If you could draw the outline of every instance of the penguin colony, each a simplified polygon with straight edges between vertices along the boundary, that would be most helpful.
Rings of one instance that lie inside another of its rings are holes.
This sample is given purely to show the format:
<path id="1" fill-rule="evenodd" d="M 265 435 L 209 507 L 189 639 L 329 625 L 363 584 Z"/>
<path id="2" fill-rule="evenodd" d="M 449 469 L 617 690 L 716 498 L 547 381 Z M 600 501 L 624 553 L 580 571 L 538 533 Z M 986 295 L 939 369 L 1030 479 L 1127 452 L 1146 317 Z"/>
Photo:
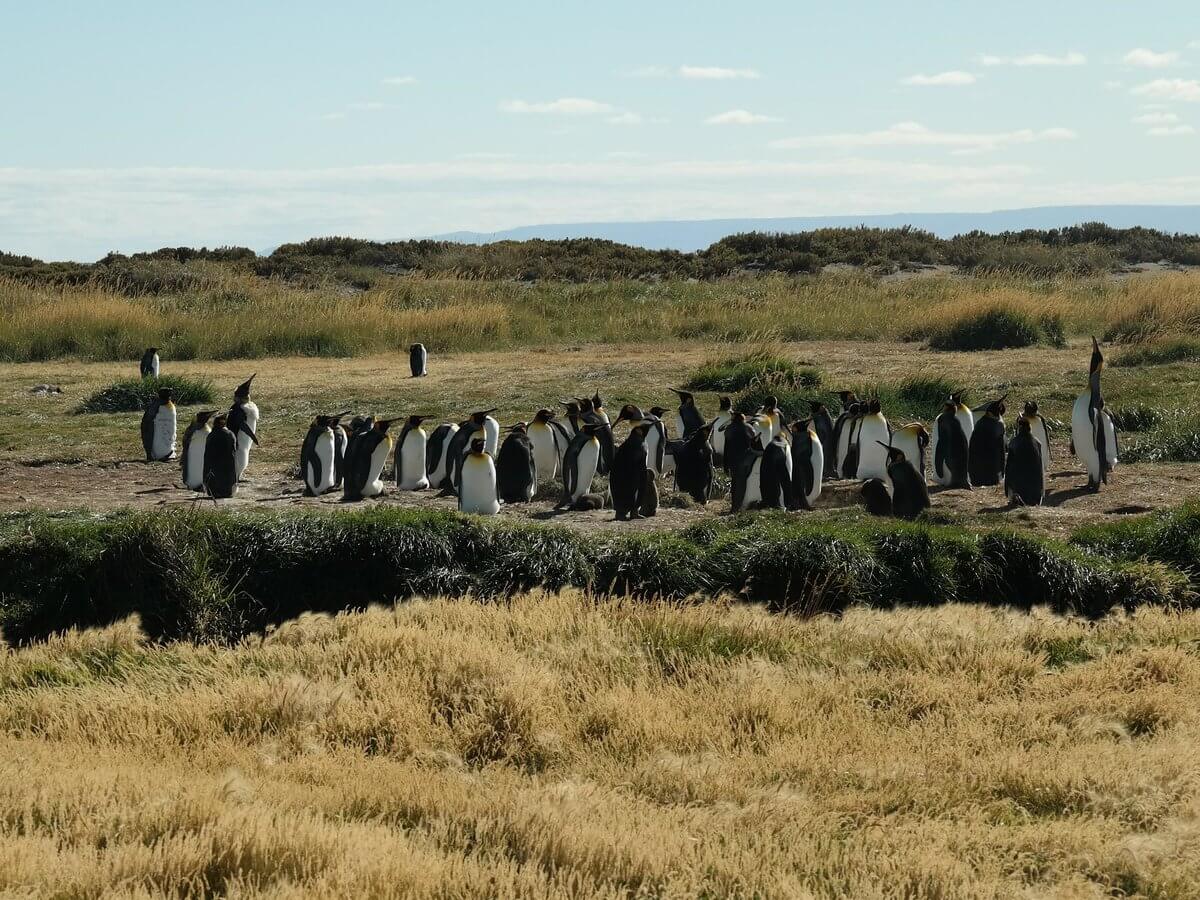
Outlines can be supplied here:
<path id="1" fill-rule="evenodd" d="M 488 409 L 426 431 L 427 414 L 389 420 L 343 413 L 316 416 L 303 439 L 299 470 L 306 497 L 340 491 L 347 502 L 381 496 L 390 482 L 400 491 L 436 490 L 457 498 L 459 511 L 496 516 L 502 505 L 530 502 L 540 486 L 557 479 L 563 487 L 557 510 L 614 509 L 617 521 L 651 517 L 658 508 L 658 477 L 672 473 L 676 488 L 703 505 L 710 499 L 717 469 L 729 475 L 732 512 L 755 508 L 812 510 L 827 480 L 860 480 L 863 503 L 872 514 L 912 519 L 931 506 L 929 482 L 950 490 L 1001 485 L 1011 504 L 1037 506 L 1044 500 L 1051 451 L 1050 430 L 1035 401 L 1026 401 L 1010 437 L 1005 425 L 1007 395 L 971 409 L 960 391 L 949 395 L 931 427 L 918 422 L 893 427 L 877 398 L 859 399 L 852 391 L 839 392 L 841 409 L 835 419 L 823 403 L 810 400 L 810 417 L 788 423 L 773 396 L 752 414 L 736 411 L 729 397 L 722 397 L 716 417 L 707 422 L 690 392 L 672 388 L 680 401 L 676 411 L 625 404 L 611 420 L 600 395 L 563 401 L 564 417 L 549 408 L 538 409 L 531 420 L 503 428 Z M 184 433 L 180 458 L 184 486 L 215 499 L 233 497 L 245 476 L 253 447 L 258 446 L 259 410 L 251 398 L 252 376 L 236 388 L 229 412 L 200 411 Z M 1104 357 L 1094 337 L 1087 387 L 1073 404 L 1071 448 L 1087 470 L 1089 489 L 1099 491 L 1118 462 L 1116 433 L 1099 386 Z M 177 414 L 170 389 L 161 389 L 148 403 L 140 425 L 147 462 L 176 459 Z M 412 378 L 427 375 L 426 348 L 415 343 L 410 352 Z M 150 348 L 140 362 L 144 378 L 158 376 L 158 350 Z M 597 474 L 608 478 L 609 498 L 591 490 Z M 614 434 L 627 423 L 629 431 L 618 446 Z"/>

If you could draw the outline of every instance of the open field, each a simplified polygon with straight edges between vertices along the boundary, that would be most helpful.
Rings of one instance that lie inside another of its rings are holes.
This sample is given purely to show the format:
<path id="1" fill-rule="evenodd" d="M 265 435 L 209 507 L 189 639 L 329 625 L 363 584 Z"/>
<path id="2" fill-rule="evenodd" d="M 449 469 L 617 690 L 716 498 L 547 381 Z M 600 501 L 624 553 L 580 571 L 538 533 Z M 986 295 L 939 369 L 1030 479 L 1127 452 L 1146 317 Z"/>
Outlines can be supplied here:
<path id="1" fill-rule="evenodd" d="M 519 597 L 501 605 L 434 601 L 335 617 L 309 616 L 232 648 L 147 644 L 129 624 L 65 637 L 0 656 L 0 890 L 20 896 L 423 896 L 446 897 L 790 896 L 884 898 L 1132 897 L 1185 900 L 1200 880 L 1200 616 L 1148 610 L 1096 624 L 972 607 L 900 612 L 851 611 L 840 620 L 777 618 L 750 607 L 598 603 L 570 593 Z"/>

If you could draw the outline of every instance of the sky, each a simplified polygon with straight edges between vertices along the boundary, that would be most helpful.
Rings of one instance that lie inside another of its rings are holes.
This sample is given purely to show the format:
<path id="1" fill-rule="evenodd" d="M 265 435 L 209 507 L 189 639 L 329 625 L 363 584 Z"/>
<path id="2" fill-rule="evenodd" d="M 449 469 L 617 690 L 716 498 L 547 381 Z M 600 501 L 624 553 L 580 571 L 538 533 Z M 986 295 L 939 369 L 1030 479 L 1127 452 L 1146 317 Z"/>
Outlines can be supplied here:
<path id="1" fill-rule="evenodd" d="M 759 0 L 754 3 L 610 1 L 402 3 L 369 0 L 262 2 L 42 0 L 8 4 L 0 17 L 0 249 L 48 259 L 79 259 L 179 245 L 245 245 L 261 251 L 286 241 L 333 234 L 388 240 L 466 229 L 484 231 L 539 223 L 989 210 L 1055 204 L 1200 202 L 1200 25 L 1194 1 L 1008 0 L 1004 3 Z"/>

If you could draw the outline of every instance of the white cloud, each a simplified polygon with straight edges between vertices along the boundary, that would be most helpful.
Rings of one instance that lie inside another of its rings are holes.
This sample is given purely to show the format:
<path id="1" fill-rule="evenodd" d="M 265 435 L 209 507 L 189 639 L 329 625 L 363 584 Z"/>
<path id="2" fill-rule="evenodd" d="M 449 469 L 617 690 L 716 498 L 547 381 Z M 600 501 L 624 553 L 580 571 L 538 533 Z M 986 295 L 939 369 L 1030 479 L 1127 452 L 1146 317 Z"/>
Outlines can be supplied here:
<path id="1" fill-rule="evenodd" d="M 639 114 L 629 111 L 622 111 L 614 115 L 608 117 L 605 121 L 610 124 L 617 125 L 637 125 L 642 123 L 643 119 Z"/>
<path id="2" fill-rule="evenodd" d="M 1074 51 L 1070 51 L 1060 56 L 1038 53 L 1014 56 L 984 55 L 980 57 L 980 62 L 986 66 L 1046 67 L 1072 67 L 1086 65 L 1087 59 L 1084 54 Z"/>
<path id="3" fill-rule="evenodd" d="M 938 132 L 914 122 L 902 122 L 880 131 L 856 133 L 840 133 L 797 137 L 773 141 L 769 146 L 780 149 L 791 149 L 811 147 L 858 148 L 889 146 L 916 147 L 930 146 L 951 148 L 956 154 L 988 151 L 1003 146 L 1044 141 L 1073 140 L 1077 135 L 1068 128 L 1053 128 L 1040 130 L 1024 129 L 1006 132 L 976 133 Z"/>
<path id="4" fill-rule="evenodd" d="M 1178 62 L 1180 54 L 1175 51 L 1158 52 L 1144 48 L 1137 48 L 1130 51 L 1124 56 L 1122 61 L 1128 65 L 1146 68 L 1163 68 L 1171 66 Z"/>
<path id="5" fill-rule="evenodd" d="M 355 111 L 379 111 L 389 108 L 388 104 L 378 101 L 360 101 L 348 104 L 348 109 Z"/>
<path id="6" fill-rule="evenodd" d="M 704 123 L 710 125 L 750 125 L 781 122 L 780 118 L 762 114 L 757 114 L 744 109 L 734 109 L 705 118 Z"/>
<path id="7" fill-rule="evenodd" d="M 544 102 L 530 102 L 522 100 L 503 101 L 499 107 L 501 111 L 520 114 L 591 115 L 613 113 L 618 112 L 612 105 L 585 98 L 566 97 Z"/>
<path id="8" fill-rule="evenodd" d="M 1133 88 L 1131 92 L 1135 95 L 1167 100 L 1194 102 L 1200 102 L 1200 80 L 1170 79 L 1163 78 L 1152 81 Z"/>
<path id="9" fill-rule="evenodd" d="M 1167 112 L 1152 112 L 1135 117 L 1132 121 L 1136 124 L 1149 125 L 1171 125 L 1179 122 L 1179 118 L 1176 114 Z"/>
<path id="10" fill-rule="evenodd" d="M 410 75 L 393 76 L 382 79 L 382 84 L 393 86 L 403 86 L 417 83 L 417 77 Z"/>
<path id="11" fill-rule="evenodd" d="M 1194 127 L 1185 124 L 1183 125 L 1175 125 L 1152 127 L 1147 132 L 1148 135 L 1156 137 L 1165 137 L 1189 135 L 1193 134 L 1197 131 Z"/>
<path id="12" fill-rule="evenodd" d="M 958 70 L 951 70 L 932 75 L 920 74 L 913 75 L 902 79 L 902 84 L 914 86 L 964 86 L 974 84 L 977 79 L 975 75 L 969 72 Z"/>
<path id="13" fill-rule="evenodd" d="M 699 66 L 681 65 L 678 70 L 679 76 L 686 79 L 710 80 L 757 79 L 761 77 L 760 73 L 754 69 L 742 68 L 729 68 L 710 66 Z"/>

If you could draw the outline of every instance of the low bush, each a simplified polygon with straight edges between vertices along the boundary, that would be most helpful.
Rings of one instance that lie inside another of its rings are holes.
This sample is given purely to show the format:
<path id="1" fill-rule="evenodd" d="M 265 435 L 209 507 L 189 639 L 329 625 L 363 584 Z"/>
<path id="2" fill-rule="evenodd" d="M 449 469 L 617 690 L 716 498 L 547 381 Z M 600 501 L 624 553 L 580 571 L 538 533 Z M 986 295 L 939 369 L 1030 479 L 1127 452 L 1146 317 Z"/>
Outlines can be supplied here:
<path id="1" fill-rule="evenodd" d="M 1018 348 L 1043 343 L 1058 347 L 1065 343 L 1065 330 L 1061 317 L 1054 315 L 1035 317 L 1019 310 L 1002 306 L 996 306 L 978 313 L 969 315 L 943 326 L 933 328 L 928 335 L 929 348 L 943 351 L 973 351 Z"/>
<path id="2" fill-rule="evenodd" d="M 1179 362 L 1191 362 L 1200 361 L 1200 341 L 1187 339 L 1176 340 L 1136 347 L 1124 352 L 1113 361 L 1114 367 L 1135 367 L 1161 365 Z"/>
<path id="3" fill-rule="evenodd" d="M 819 386 L 822 380 L 821 373 L 815 368 L 800 366 L 788 358 L 769 351 L 758 351 L 743 356 L 731 357 L 706 363 L 697 370 L 685 385 L 687 389 L 697 391 L 735 392 L 743 390 L 759 382 L 768 381 L 774 385 L 798 388 L 814 388 Z"/>
<path id="4" fill-rule="evenodd" d="M 1160 426 L 1167 419 L 1168 413 L 1160 408 L 1141 404 L 1108 409 L 1117 431 L 1125 432 L 1148 432 Z"/>
<path id="5" fill-rule="evenodd" d="M 165 375 L 158 378 L 132 378 L 117 382 L 97 392 L 82 402 L 76 410 L 77 413 L 96 413 L 139 412 L 145 409 L 148 402 L 162 387 L 174 390 L 174 400 L 177 406 L 207 405 L 215 402 L 216 396 L 211 381 L 174 375 Z"/>

